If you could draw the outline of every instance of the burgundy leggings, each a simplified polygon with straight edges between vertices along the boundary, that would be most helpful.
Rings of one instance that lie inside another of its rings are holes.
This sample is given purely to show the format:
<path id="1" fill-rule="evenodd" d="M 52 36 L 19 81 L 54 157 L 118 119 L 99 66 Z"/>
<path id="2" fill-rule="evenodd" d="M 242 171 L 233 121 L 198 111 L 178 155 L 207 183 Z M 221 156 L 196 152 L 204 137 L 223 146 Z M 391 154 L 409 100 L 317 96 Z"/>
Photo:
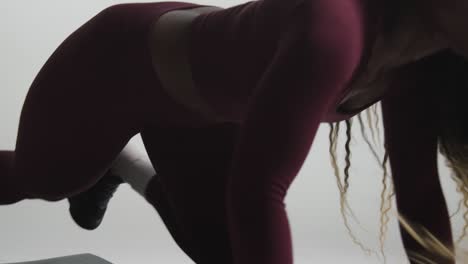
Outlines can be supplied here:
<path id="1" fill-rule="evenodd" d="M 24 198 L 38 198 L 52 201 L 56 201 L 77 193 L 93 185 L 106 172 L 113 161 L 131 137 L 141 132 L 146 140 L 158 135 L 156 127 L 192 127 L 187 120 L 192 119 L 200 128 L 203 124 L 199 117 L 176 104 L 164 91 L 153 68 L 148 46 L 147 33 L 152 22 L 165 11 L 177 8 L 177 5 L 149 3 L 147 4 L 124 4 L 113 6 L 102 11 L 79 28 L 63 41 L 46 62 L 37 75 L 30 87 L 21 112 L 15 152 L 3 152 L 1 163 L 4 169 L 13 169 L 7 173 L 2 172 L 2 189 L 0 193 L 0 204 L 12 203 Z M 147 129 L 151 130 L 151 136 Z"/>
<path id="2" fill-rule="evenodd" d="M 225 210 L 228 169 L 231 161 L 236 139 L 239 132 L 239 126 L 233 122 L 219 125 L 200 128 L 183 128 L 177 129 L 171 128 L 163 129 L 159 128 L 153 132 L 159 135 L 150 139 L 145 135 L 152 134 L 149 129 L 146 134 L 142 134 L 147 150 L 151 150 L 150 158 L 154 160 L 155 168 L 159 176 L 150 182 L 147 188 L 146 199 L 155 207 L 174 239 L 184 252 L 197 263 L 233 263 Z"/>

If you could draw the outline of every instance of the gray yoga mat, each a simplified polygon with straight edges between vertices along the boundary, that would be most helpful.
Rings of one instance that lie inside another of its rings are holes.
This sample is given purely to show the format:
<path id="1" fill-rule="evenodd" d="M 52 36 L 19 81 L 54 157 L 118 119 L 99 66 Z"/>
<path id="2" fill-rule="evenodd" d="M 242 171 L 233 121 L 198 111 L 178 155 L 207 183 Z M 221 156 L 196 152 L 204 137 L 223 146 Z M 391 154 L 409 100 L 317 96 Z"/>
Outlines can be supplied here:
<path id="1" fill-rule="evenodd" d="M 34 261 L 20 262 L 13 262 L 3 263 L 6 264 L 112 264 L 112 263 L 92 254 L 78 254 L 76 255 L 72 255 L 53 258 L 38 260 Z"/>

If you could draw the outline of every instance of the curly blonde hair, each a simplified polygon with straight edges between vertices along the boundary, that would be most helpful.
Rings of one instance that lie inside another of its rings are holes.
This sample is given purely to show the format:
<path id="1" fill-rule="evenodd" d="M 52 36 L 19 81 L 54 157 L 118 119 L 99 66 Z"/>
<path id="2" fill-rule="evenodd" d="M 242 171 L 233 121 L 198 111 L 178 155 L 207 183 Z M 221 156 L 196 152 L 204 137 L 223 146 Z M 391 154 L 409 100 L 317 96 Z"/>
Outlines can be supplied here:
<path id="1" fill-rule="evenodd" d="M 440 116 L 444 117 L 439 120 L 441 130 L 438 136 L 438 150 L 445 158 L 445 164 L 453 172 L 450 176 L 455 182 L 457 187 L 456 191 L 461 195 L 459 206 L 455 213 L 450 216 L 451 218 L 460 211 L 463 204 L 468 209 L 468 120 L 468 111 L 463 100 L 468 94 L 468 61 L 448 50 L 432 55 L 428 62 L 438 74 L 435 81 L 444 86 L 444 94 L 438 94 Z M 379 135 L 378 103 L 372 106 L 351 119 L 342 121 L 345 122 L 347 139 L 344 147 L 346 151 L 344 174 L 342 181 L 337 163 L 336 154 L 337 140 L 341 122 L 329 123 L 330 128 L 329 137 L 330 143 L 329 150 L 331 157 L 331 161 L 340 195 L 340 210 L 348 233 L 355 244 L 368 254 L 374 251 L 364 246 L 353 233 L 349 225 L 346 212 L 347 210 L 354 216 L 347 202 L 346 196 L 349 185 L 350 148 L 352 121 L 357 117 L 363 138 L 383 170 L 380 210 L 380 233 L 379 237 L 380 252 L 386 264 L 386 257 L 383 247 L 389 219 L 388 213 L 391 209 L 391 199 L 394 194 L 393 185 L 387 169 L 388 156 L 387 149 L 384 143 L 385 154 L 381 161 L 367 136 L 362 114 L 366 112 L 368 124 L 375 144 L 375 129 Z M 402 215 L 398 213 L 398 220 L 402 227 L 418 242 L 427 250 L 448 259 L 458 259 L 464 262 L 468 262 L 467 253 L 457 246 L 457 255 L 449 247 L 441 242 L 425 228 L 417 223 L 411 223 Z M 408 252 L 409 258 L 416 263 L 436 263 L 427 257 L 415 252 Z M 456 241 L 458 246 L 467 234 L 468 226 L 468 210 L 463 215 L 465 224 L 461 234 Z M 371 119 L 374 114 L 375 122 Z"/>

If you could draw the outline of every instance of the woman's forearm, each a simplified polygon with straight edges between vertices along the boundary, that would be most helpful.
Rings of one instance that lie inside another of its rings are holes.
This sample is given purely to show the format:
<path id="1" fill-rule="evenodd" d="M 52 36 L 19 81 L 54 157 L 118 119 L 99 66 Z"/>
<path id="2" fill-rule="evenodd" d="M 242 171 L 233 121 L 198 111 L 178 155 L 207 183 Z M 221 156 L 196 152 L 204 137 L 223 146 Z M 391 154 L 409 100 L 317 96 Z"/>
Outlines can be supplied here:
<path id="1" fill-rule="evenodd" d="M 438 142 L 440 127 L 439 112 L 437 92 L 439 88 L 437 80 L 433 78 L 437 73 L 430 67 L 430 61 L 420 61 L 407 65 L 401 69 L 389 88 L 389 92 L 382 101 L 382 114 L 384 127 L 386 152 L 388 152 L 396 197 L 398 212 L 414 226 L 423 227 L 443 243 L 453 250 L 453 245 L 449 215 L 440 182 L 437 163 L 438 151 Z M 424 255 L 433 261 L 431 262 L 425 261 L 421 263 L 454 264 L 453 260 L 440 259 L 435 257 L 433 250 L 427 250 L 422 246 L 400 225 L 401 234 L 403 241 L 404 247 L 409 257 L 414 253 Z M 410 263 L 419 263 L 415 260 Z"/>

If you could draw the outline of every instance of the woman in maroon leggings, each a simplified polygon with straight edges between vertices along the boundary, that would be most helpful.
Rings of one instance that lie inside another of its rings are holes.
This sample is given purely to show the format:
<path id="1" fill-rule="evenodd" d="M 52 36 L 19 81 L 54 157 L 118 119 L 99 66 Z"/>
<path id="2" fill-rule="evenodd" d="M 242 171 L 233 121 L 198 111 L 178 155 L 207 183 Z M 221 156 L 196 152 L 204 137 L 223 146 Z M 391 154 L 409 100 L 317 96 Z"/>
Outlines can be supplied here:
<path id="1" fill-rule="evenodd" d="M 196 15 L 188 10 L 203 6 L 184 2 L 121 4 L 106 8 L 70 35 L 48 59 L 32 83 L 22 109 L 15 151 L 0 152 L 0 204 L 10 204 L 26 199 L 58 200 L 77 196 L 106 178 L 113 163 L 130 138 L 140 132 L 151 161 L 160 176 L 148 182 L 146 196 L 160 213 L 177 242 L 196 263 L 288 264 L 293 262 L 290 229 L 283 201 L 288 188 L 305 160 L 320 123 L 347 120 L 382 99 L 387 144 L 389 148 L 397 199 L 408 199 L 403 191 L 413 182 L 402 176 L 408 173 L 405 150 L 399 145 L 406 140 L 402 131 L 406 132 L 424 148 L 421 152 L 433 163 L 435 124 L 436 109 L 430 108 L 433 90 L 424 67 L 416 62 L 446 48 L 468 58 L 467 21 L 463 19 L 468 7 L 462 0 L 441 1 L 301 0 L 260 0 Z M 424 177 L 433 198 L 432 216 L 421 220 L 423 225 L 450 246 L 451 236 L 446 207 L 435 172 Z M 161 29 L 158 18 L 179 10 L 187 10 L 175 16 Z M 405 248 L 418 247 L 410 237 L 404 237 Z M 190 133 L 200 133 L 200 142 L 190 137 Z M 404 213 L 411 214 L 414 207 L 406 207 Z M 185 77 L 179 81 L 173 71 Z M 195 166 L 197 174 L 191 174 L 191 165 Z M 173 27 L 180 31 L 180 35 L 169 30 Z M 453 263 L 452 260 L 441 260 L 437 263 Z M 415 102 L 420 104 L 420 109 L 412 107 Z"/>

